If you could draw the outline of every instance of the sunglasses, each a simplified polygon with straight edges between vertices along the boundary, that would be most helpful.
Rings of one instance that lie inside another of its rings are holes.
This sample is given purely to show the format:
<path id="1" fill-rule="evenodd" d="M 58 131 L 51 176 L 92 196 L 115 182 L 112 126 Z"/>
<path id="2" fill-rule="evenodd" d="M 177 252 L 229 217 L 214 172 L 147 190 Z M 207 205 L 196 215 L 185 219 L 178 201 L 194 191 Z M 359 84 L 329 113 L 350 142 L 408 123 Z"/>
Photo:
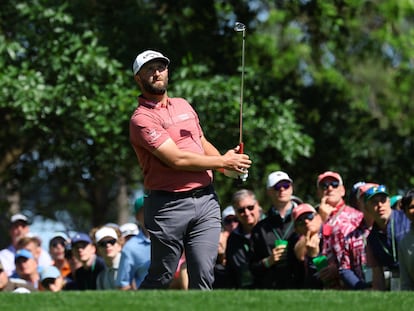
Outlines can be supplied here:
<path id="1" fill-rule="evenodd" d="M 319 187 L 323 189 L 323 190 L 327 190 L 330 186 L 333 188 L 339 188 L 337 187 L 341 184 L 340 183 L 339 181 L 333 181 L 329 182 L 324 182 L 319 184 Z"/>
<path id="2" fill-rule="evenodd" d="M 62 245 L 60 246 L 65 247 L 67 243 L 65 241 L 61 240 L 55 240 L 57 241 L 52 241 L 50 245 L 53 247 L 57 247 L 58 245 Z"/>
<path id="3" fill-rule="evenodd" d="M 101 241 L 97 243 L 98 245 L 98 247 L 102 248 L 106 248 L 108 244 L 113 245 L 118 241 L 116 239 L 112 239 L 110 240 Z"/>
<path id="4" fill-rule="evenodd" d="M 237 208 L 237 212 L 240 214 L 244 214 L 246 209 L 249 209 L 247 210 L 251 211 L 255 208 L 256 204 L 252 205 L 251 205 L 244 207 Z"/>
<path id="5" fill-rule="evenodd" d="M 47 278 L 42 281 L 41 282 L 42 286 L 46 289 L 49 289 L 50 285 L 55 283 L 56 279 L 54 278 Z"/>
<path id="6" fill-rule="evenodd" d="M 273 186 L 273 188 L 274 190 L 279 191 L 283 188 L 284 189 L 288 189 L 291 185 L 291 183 L 289 182 L 280 182 Z"/>
<path id="7" fill-rule="evenodd" d="M 237 223 L 238 221 L 239 220 L 235 217 L 228 217 L 224 219 L 223 222 L 226 225 L 228 225 L 232 223 Z"/>
<path id="8" fill-rule="evenodd" d="M 302 226 L 306 224 L 306 220 L 311 221 L 315 218 L 315 214 L 313 213 L 306 213 L 302 215 L 295 221 L 295 225 Z"/>

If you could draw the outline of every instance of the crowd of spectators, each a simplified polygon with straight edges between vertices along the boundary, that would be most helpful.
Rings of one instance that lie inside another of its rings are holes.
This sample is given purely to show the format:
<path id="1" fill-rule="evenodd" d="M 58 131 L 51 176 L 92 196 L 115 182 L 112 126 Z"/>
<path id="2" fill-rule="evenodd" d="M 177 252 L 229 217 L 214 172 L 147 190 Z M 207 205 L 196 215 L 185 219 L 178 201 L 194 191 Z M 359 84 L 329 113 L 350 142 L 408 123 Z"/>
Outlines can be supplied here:
<path id="1" fill-rule="evenodd" d="M 234 192 L 231 205 L 222 210 L 222 231 L 218 247 L 213 288 L 245 289 L 316 289 L 355 290 L 414 290 L 414 234 L 412 222 L 414 218 L 414 189 L 403 195 L 391 195 L 385 186 L 374 182 L 355 182 L 348 199 L 341 175 L 337 172 L 325 171 L 316 178 L 316 191 L 320 203 L 313 206 L 294 195 L 294 181 L 286 172 L 277 171 L 269 174 L 266 187 L 271 206 L 264 210 L 251 189 L 241 189 Z M 56 232 L 50 240 L 47 249 L 42 247 L 42 241 L 30 232 L 30 220 L 23 213 L 11 216 L 9 229 L 10 245 L 0 251 L 0 291 L 27 293 L 34 291 L 90 290 L 137 290 L 147 274 L 151 262 L 150 239 L 143 222 L 143 196 L 136 200 L 134 207 L 136 222 L 119 225 L 111 223 L 69 236 L 64 232 Z M 188 278 L 185 255 L 183 254 L 169 289 L 188 289 Z"/>

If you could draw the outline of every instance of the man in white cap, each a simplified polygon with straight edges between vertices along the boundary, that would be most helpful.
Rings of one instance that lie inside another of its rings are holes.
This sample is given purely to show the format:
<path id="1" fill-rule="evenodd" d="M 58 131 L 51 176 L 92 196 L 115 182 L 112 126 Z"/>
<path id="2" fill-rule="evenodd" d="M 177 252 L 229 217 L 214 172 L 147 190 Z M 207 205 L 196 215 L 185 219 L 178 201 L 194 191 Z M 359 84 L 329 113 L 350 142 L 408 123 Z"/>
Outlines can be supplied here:
<path id="1" fill-rule="evenodd" d="M 19 213 L 11 216 L 10 221 L 9 233 L 11 240 L 11 244 L 7 248 L 0 250 L 0 260 L 3 264 L 4 269 L 9 277 L 15 271 L 15 256 L 17 248 L 18 241 L 23 238 L 29 236 L 35 236 L 30 233 L 30 222 L 27 216 L 23 214 Z M 47 251 L 40 247 L 41 243 L 39 238 L 39 253 L 37 259 L 39 266 L 47 266 L 52 264 L 52 259 Z"/>
<path id="2" fill-rule="evenodd" d="M 277 171 L 270 174 L 267 181 L 267 192 L 272 202 L 272 206 L 268 211 L 267 217 L 259 222 L 252 230 L 252 240 L 253 250 L 252 263 L 251 267 L 255 282 L 259 288 L 276 289 L 287 289 L 298 288 L 293 272 L 297 261 L 293 251 L 293 247 L 299 236 L 295 233 L 292 218 L 292 210 L 297 206 L 296 202 L 292 200 L 293 186 L 293 181 L 286 172 Z"/>
<path id="3" fill-rule="evenodd" d="M 184 98 L 170 98 L 167 93 L 169 59 L 157 51 L 148 50 L 139 54 L 133 62 L 133 70 L 134 78 L 142 93 L 138 98 L 138 106 L 130 119 L 130 140 L 142 169 L 147 197 L 144 204 L 145 226 L 151 236 L 151 265 L 147 276 L 140 287 L 148 289 L 167 288 L 172 280 L 182 254 L 185 250 L 189 277 L 189 289 L 211 289 L 214 279 L 214 266 L 217 254 L 217 248 L 220 232 L 220 206 L 212 183 L 213 177 L 212 169 L 235 173 L 232 176 L 244 175 L 251 164 L 248 155 L 238 153 L 238 148 L 229 150 L 223 156 L 204 136 L 197 113 Z"/>
<path id="4" fill-rule="evenodd" d="M 95 241 L 97 248 L 98 253 L 104 260 L 106 268 L 98 274 L 96 282 L 98 290 L 103 290 L 116 289 L 117 287 L 115 283 L 117 278 L 118 271 L 121 257 L 121 252 L 124 241 L 119 230 L 108 226 L 104 226 L 96 231 L 95 236 Z"/>

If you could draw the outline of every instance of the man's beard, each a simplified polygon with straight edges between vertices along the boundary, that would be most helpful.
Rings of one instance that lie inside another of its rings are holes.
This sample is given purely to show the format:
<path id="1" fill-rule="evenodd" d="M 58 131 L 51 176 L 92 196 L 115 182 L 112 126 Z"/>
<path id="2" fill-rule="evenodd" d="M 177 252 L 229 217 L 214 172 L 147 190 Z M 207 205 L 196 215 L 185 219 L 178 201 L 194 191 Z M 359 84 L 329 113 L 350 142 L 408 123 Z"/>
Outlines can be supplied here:
<path id="1" fill-rule="evenodd" d="M 155 85 L 157 84 L 152 84 L 144 80 L 141 81 L 142 87 L 146 92 L 155 95 L 162 95 L 166 92 L 168 84 L 168 79 L 167 77 L 164 81 L 163 85 L 159 86 Z"/>

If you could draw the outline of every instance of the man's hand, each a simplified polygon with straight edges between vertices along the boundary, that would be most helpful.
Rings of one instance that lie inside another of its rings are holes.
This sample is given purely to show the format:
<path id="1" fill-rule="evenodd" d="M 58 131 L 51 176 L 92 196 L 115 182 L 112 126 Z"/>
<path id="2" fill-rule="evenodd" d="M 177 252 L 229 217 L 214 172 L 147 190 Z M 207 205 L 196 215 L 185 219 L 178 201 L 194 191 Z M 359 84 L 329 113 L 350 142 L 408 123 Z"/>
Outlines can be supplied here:
<path id="1" fill-rule="evenodd" d="M 327 197 L 325 195 L 323 198 L 322 196 L 321 202 L 318 209 L 318 213 L 319 213 L 324 223 L 325 222 L 326 222 L 330 215 L 334 209 L 331 205 L 326 202 L 327 201 Z"/>
<path id="2" fill-rule="evenodd" d="M 250 160 L 248 155 L 238 153 L 239 147 L 238 145 L 236 148 L 227 151 L 222 157 L 223 157 L 224 163 L 223 167 L 225 170 L 234 171 L 241 174 L 245 174 L 246 172 L 250 167 L 252 163 L 252 161 Z"/>
<path id="3" fill-rule="evenodd" d="M 306 242 L 306 251 L 308 256 L 312 257 L 316 257 L 319 253 L 319 249 L 320 239 L 318 233 L 314 233 L 312 236 L 312 234 L 309 230 L 306 234 L 305 240 Z"/>
<path id="4" fill-rule="evenodd" d="M 269 261 L 270 265 L 272 265 L 278 263 L 282 263 L 286 261 L 287 261 L 287 246 L 285 245 L 280 245 L 272 249 L 272 254 Z"/>

